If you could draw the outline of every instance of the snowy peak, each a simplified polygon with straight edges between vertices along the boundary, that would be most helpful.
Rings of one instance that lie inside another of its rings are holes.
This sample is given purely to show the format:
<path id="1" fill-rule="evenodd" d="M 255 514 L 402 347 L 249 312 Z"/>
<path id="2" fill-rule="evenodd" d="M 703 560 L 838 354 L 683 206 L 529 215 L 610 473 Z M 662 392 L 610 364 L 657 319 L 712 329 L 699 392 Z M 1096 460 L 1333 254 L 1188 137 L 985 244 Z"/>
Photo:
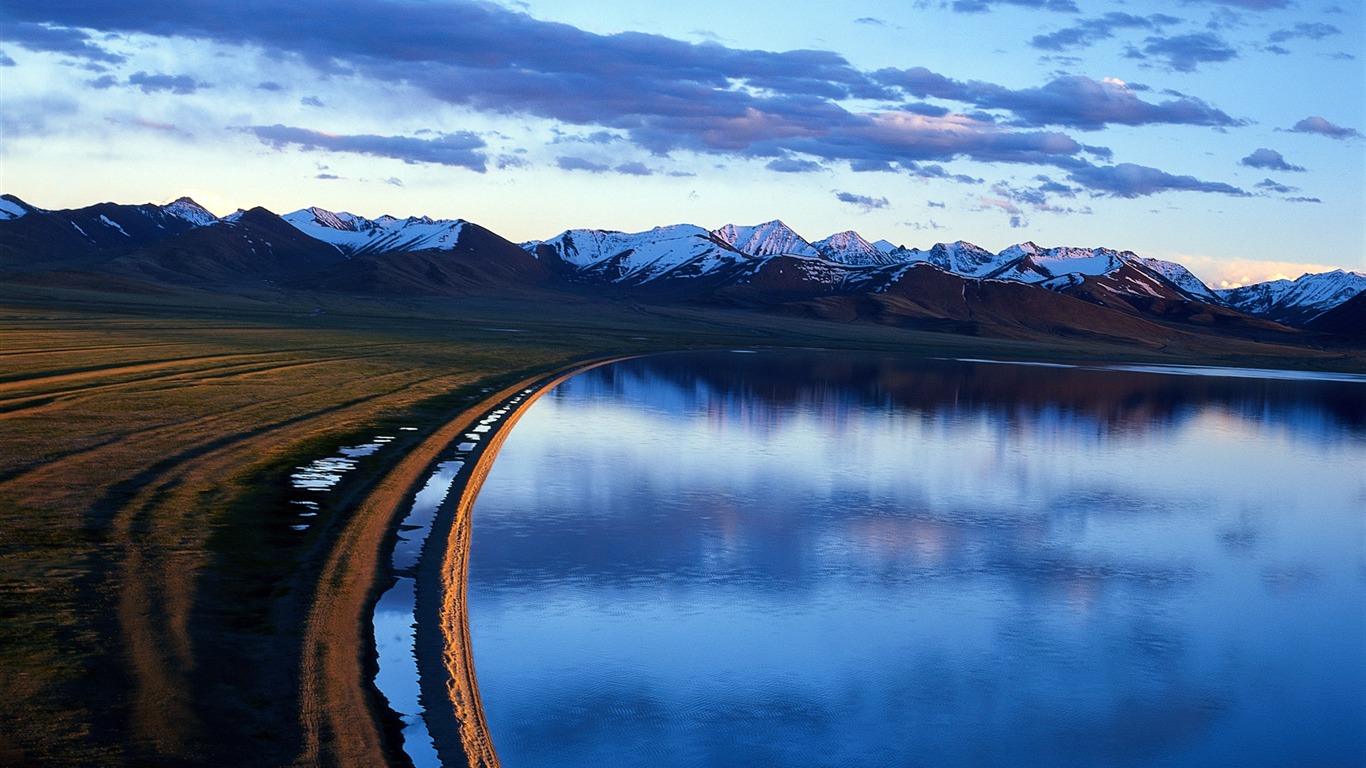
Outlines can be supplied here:
<path id="1" fill-rule="evenodd" d="M 286 214 L 282 218 L 303 231 L 307 234 L 313 234 L 303 227 L 308 225 L 346 232 L 360 231 L 356 224 L 357 217 L 345 212 L 335 213 L 319 207 L 311 207 Z"/>
<path id="2" fill-rule="evenodd" d="M 219 218 L 200 205 L 188 196 L 183 196 L 169 204 L 159 207 L 162 213 L 188 222 L 196 226 L 207 226 L 218 222 Z"/>
<path id="3" fill-rule="evenodd" d="M 1274 319 L 1293 322 L 1305 322 L 1366 291 L 1366 273 L 1338 269 L 1330 272 L 1303 275 L 1293 281 L 1282 279 L 1214 292 L 1231 306 L 1246 313 L 1265 315 Z"/>
<path id="4" fill-rule="evenodd" d="M 1203 301 L 1222 303 L 1221 299 L 1202 281 L 1181 264 L 1154 258 L 1140 257 L 1125 251 L 1124 255 L 1127 262 L 1143 267 L 1161 276 L 1191 296 Z"/>
<path id="5" fill-rule="evenodd" d="M 346 212 L 332 212 L 316 206 L 283 215 L 283 219 L 305 234 L 332 245 L 348 255 L 428 250 L 450 250 L 456 247 L 465 222 L 461 220 L 438 220 L 423 216 L 403 219 L 388 215 L 372 220 Z"/>
<path id="6" fill-rule="evenodd" d="M 588 229 L 569 230 L 549 240 L 524 243 L 522 248 L 555 269 L 570 271 L 581 278 L 621 284 L 645 284 L 664 278 L 693 278 L 707 276 L 731 268 L 748 259 L 730 248 L 719 245 L 707 230 L 693 225 L 682 224 L 660 227 L 637 233 Z"/>
<path id="7" fill-rule="evenodd" d="M 792 255 L 812 257 L 819 257 L 820 253 L 811 244 L 780 220 L 774 220 L 754 226 L 739 226 L 728 224 L 710 233 L 715 239 L 739 252 L 753 256 Z"/>
<path id="8" fill-rule="evenodd" d="M 1032 243 L 1025 243 L 1006 249 L 1001 256 L 1016 253 L 1022 254 L 988 274 L 992 278 L 1013 280 L 1030 283 L 1038 283 L 1068 274 L 1095 276 L 1105 275 L 1116 271 L 1126 263 L 1120 253 L 1106 248 L 1085 249 L 1065 247 L 1042 249 Z"/>
<path id="9" fill-rule="evenodd" d="M 0 221 L 11 220 L 19 218 L 36 209 L 33 209 L 18 198 L 8 194 L 0 195 Z"/>
<path id="10" fill-rule="evenodd" d="M 1001 266 L 1001 262 L 998 256 L 974 244 L 961 240 L 951 243 L 937 243 L 928 250 L 898 248 L 889 255 L 899 262 L 903 263 L 926 262 L 943 270 L 965 276 L 974 277 L 984 276 Z"/>
<path id="11" fill-rule="evenodd" d="M 827 238 L 813 243 L 814 248 L 825 258 L 838 263 L 854 266 L 871 265 L 881 265 L 895 263 L 895 259 L 889 257 L 888 252 L 881 249 L 866 240 L 857 232 L 851 230 L 834 234 Z"/>

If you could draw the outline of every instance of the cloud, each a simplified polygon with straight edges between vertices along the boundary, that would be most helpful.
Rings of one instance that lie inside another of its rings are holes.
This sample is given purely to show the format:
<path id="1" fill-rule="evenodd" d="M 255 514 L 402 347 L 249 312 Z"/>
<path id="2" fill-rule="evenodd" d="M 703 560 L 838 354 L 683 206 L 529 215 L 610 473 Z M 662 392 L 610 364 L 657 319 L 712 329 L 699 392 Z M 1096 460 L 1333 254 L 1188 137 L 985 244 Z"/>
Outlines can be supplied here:
<path id="1" fill-rule="evenodd" d="M 1254 186 L 1259 189 L 1264 189 L 1270 192 L 1282 194 L 1287 194 L 1298 191 L 1298 188 L 1292 187 L 1276 182 L 1269 178 L 1268 177 Z"/>
<path id="2" fill-rule="evenodd" d="M 1050 194 L 1073 199 L 1080 190 L 1055 181 L 1044 175 L 1038 175 L 1033 180 L 1041 182 L 1038 186 L 1019 186 L 1003 181 L 992 186 L 991 191 L 995 194 L 995 198 L 986 196 L 979 198 L 981 205 L 977 210 L 985 210 L 991 208 L 998 208 L 1018 218 L 1018 222 L 1011 226 L 1023 226 L 1028 224 L 1021 206 L 1024 206 L 1033 211 L 1061 214 L 1091 214 L 1092 210 L 1088 207 L 1077 208 L 1056 205 L 1049 198 Z"/>
<path id="3" fill-rule="evenodd" d="M 166 91 L 179 95 L 185 95 L 192 94 L 208 86 L 188 75 L 151 74 L 144 71 L 138 71 L 128 77 L 129 85 L 136 87 L 146 93 L 152 93 Z"/>
<path id="4" fill-rule="evenodd" d="M 889 207 L 889 200 L 885 197 L 875 198 L 843 191 L 836 191 L 835 196 L 839 201 L 853 205 L 858 207 L 866 212 L 877 209 L 883 209 Z"/>
<path id="5" fill-rule="evenodd" d="M 621 163 L 613 169 L 619 173 L 626 175 L 637 176 L 647 176 L 654 175 L 654 171 L 638 161 Z"/>
<path id="6" fill-rule="evenodd" d="M 1249 194 L 1245 191 L 1225 183 L 1203 181 L 1188 175 L 1173 175 L 1155 168 L 1128 163 L 1122 163 L 1112 166 L 1097 166 L 1089 165 L 1070 171 L 1068 179 L 1090 190 L 1110 196 L 1124 198 L 1135 198 L 1168 191 L 1192 191 L 1224 194 L 1243 197 Z"/>
<path id="7" fill-rule="evenodd" d="M 300 105 L 318 108 L 322 108 L 326 106 L 317 96 L 306 96 L 300 99 Z"/>
<path id="8" fill-rule="evenodd" d="M 150 74 L 144 71 L 138 71 L 128 77 L 127 82 L 121 82 L 115 75 L 106 74 L 89 81 L 91 87 L 102 90 L 124 85 L 135 87 L 148 94 L 165 91 L 180 95 L 189 95 L 209 86 L 187 75 Z"/>
<path id="9" fill-rule="evenodd" d="M 1300 22 L 1295 24 L 1293 28 L 1277 30 L 1271 33 L 1268 37 L 1269 42 L 1277 43 L 1299 38 L 1314 40 L 1319 40 L 1329 36 L 1342 34 L 1341 30 L 1333 25 L 1319 22 L 1313 23 Z"/>
<path id="10" fill-rule="evenodd" d="M 183 133 L 175 124 L 161 122 L 144 119 L 136 119 L 131 121 L 132 125 L 153 130 L 178 133 Z"/>
<path id="11" fill-rule="evenodd" d="M 1179 23 L 1181 19 L 1161 14 L 1156 14 L 1144 17 L 1120 12 L 1110 12 L 1100 17 L 1081 20 L 1074 25 L 1051 33 L 1037 35 L 1030 39 L 1030 46 L 1043 50 L 1061 51 L 1071 48 L 1083 48 L 1113 37 L 1116 29 L 1155 29 L 1160 26 Z"/>
<path id="12" fill-rule="evenodd" d="M 17 66 L 17 62 L 10 56 L 0 51 L 0 67 L 12 67 Z"/>
<path id="13" fill-rule="evenodd" d="M 978 198 L 978 204 L 971 210 L 980 212 L 998 210 L 1006 214 L 1011 228 L 1027 228 L 1030 222 L 1022 209 L 1013 201 L 1007 198 L 982 196 Z"/>
<path id="14" fill-rule="evenodd" d="M 927 201 L 927 207 L 944 209 L 947 207 L 946 203 L 942 202 L 931 201 Z"/>
<path id="15" fill-rule="evenodd" d="M 1322 203 L 1323 201 L 1316 197 L 1288 197 L 1284 199 L 1289 202 L 1302 203 Z"/>
<path id="16" fill-rule="evenodd" d="M 337 180 L 341 178 L 337 175 L 329 173 L 320 173 L 316 174 L 314 178 L 320 180 Z"/>
<path id="17" fill-rule="evenodd" d="M 584 158 L 573 156 L 561 156 L 556 159 L 556 165 L 563 170 L 572 171 L 584 171 L 592 173 L 603 173 L 612 169 L 608 165 L 588 160 Z"/>
<path id="18" fill-rule="evenodd" d="M 1326 272 L 1341 268 L 1341 264 L 1335 265 L 1273 261 L 1263 261 L 1227 255 L 1214 256 L 1179 253 L 1159 254 L 1160 258 L 1175 261 L 1185 266 L 1212 287 L 1230 288 L 1280 278 L 1290 279 L 1308 273 Z"/>
<path id="19" fill-rule="evenodd" d="M 1254 11 L 1274 10 L 1288 7 L 1291 3 L 1291 0 L 1207 0 L 1207 2 L 1212 2 L 1246 9 Z"/>
<path id="20" fill-rule="evenodd" d="M 769 170 L 781 173 L 807 173 L 825 170 L 824 166 L 818 162 L 790 157 L 783 157 L 771 161 L 764 166 Z"/>
<path id="21" fill-rule="evenodd" d="M 431 139 L 400 136 L 354 135 L 340 135 L 277 124 L 269 126 L 251 126 L 242 130 L 254 135 L 262 142 L 280 151 L 289 146 L 297 146 L 304 150 L 348 153 L 401 160 L 406 163 L 427 163 L 468 168 L 481 173 L 486 170 L 486 156 L 481 150 L 487 145 L 482 138 L 470 132 L 443 134 Z"/>
<path id="22" fill-rule="evenodd" d="M 1158 103 L 1145 101 L 1120 83 L 1065 76 L 1038 88 L 1014 90 L 989 83 L 955 81 L 927 70 L 868 72 L 829 50 L 766 51 L 734 48 L 715 42 L 693 42 L 638 32 L 599 34 L 481 1 L 335 0 L 328 5 L 328 18 L 346 23 L 319 23 L 314 6 L 301 3 L 273 4 L 270 13 L 247 13 L 233 0 L 203 0 L 193 3 L 95 3 L 53 0 L 13 4 L 5 9 L 21 27 L 70 33 L 63 44 L 73 48 L 90 42 L 86 31 L 197 40 L 256 49 L 333 74 L 415 89 L 448 105 L 520 119 L 541 119 L 608 132 L 658 156 L 678 151 L 775 161 L 795 155 L 816 163 L 842 162 L 859 169 L 902 170 L 959 159 L 1078 168 L 1088 166 L 1081 153 L 1110 150 L 1085 146 L 1051 126 L 1092 130 L 1108 125 L 1183 124 L 1222 127 L 1243 123 L 1199 100 L 1183 96 Z M 284 141 L 315 150 L 356 151 L 417 162 L 439 162 L 484 170 L 483 143 L 398 136 L 332 137 L 282 125 L 250 128 L 267 143 Z M 973 105 L 975 113 L 902 114 L 899 102 L 916 91 Z M 1056 11 L 1076 11 L 1071 0 L 971 0 L 982 10 L 1005 5 Z M 1005 110 L 1011 117 L 1004 120 L 982 110 Z M 849 105 L 881 103 L 880 112 Z"/>
<path id="23" fill-rule="evenodd" d="M 855 23 L 864 25 L 884 27 L 889 25 L 885 20 L 873 17 L 862 17 L 855 19 Z"/>
<path id="24" fill-rule="evenodd" d="M 271 81 L 263 81 L 256 86 L 256 89 L 274 92 L 278 92 L 284 90 L 284 86 L 278 83 Z"/>
<path id="25" fill-rule="evenodd" d="M 1296 123 L 1289 131 L 1293 132 L 1317 134 L 1335 139 L 1342 140 L 1362 137 L 1361 133 L 1355 129 L 1336 125 L 1320 116 L 1309 116 Z"/>
<path id="26" fill-rule="evenodd" d="M 933 97 L 964 102 L 983 109 L 999 109 L 1011 111 L 1022 125 L 1038 127 L 1055 125 L 1084 130 L 1098 130 L 1110 124 L 1132 125 L 1173 124 L 1219 127 L 1243 126 L 1245 121 L 1234 118 L 1197 98 L 1184 96 L 1157 103 L 1141 100 L 1134 87 L 1118 79 L 1107 78 L 1097 81 L 1085 76 L 1061 76 L 1041 87 L 1013 90 L 989 83 L 956 81 L 921 67 L 906 70 L 881 69 L 877 74 L 883 82 L 897 87 L 918 98 Z"/>
<path id="27" fill-rule="evenodd" d="M 397 177 L 391 177 L 384 180 L 386 184 L 400 188 L 404 187 L 403 181 Z"/>
<path id="28" fill-rule="evenodd" d="M 1223 62 L 1237 57 L 1237 52 L 1226 42 L 1211 32 L 1200 32 L 1169 37 L 1155 36 L 1146 39 L 1143 53 L 1166 61 L 1170 69 L 1182 72 L 1193 72 L 1200 64 Z"/>
<path id="29" fill-rule="evenodd" d="M 0 41 L 10 42 L 28 51 L 55 53 L 92 62 L 107 64 L 119 64 L 126 61 L 126 57 L 109 51 L 94 42 L 86 32 L 61 25 L 56 26 L 43 23 L 22 22 L 6 18 L 0 25 Z M 7 12 L 17 9 L 7 8 Z"/>
<path id="30" fill-rule="evenodd" d="M 1285 161 L 1283 157 L 1279 152 L 1265 148 L 1258 148 L 1239 162 L 1243 165 L 1249 167 L 1289 172 L 1302 172 L 1306 170 L 1304 167 L 1291 164 Z"/>
<path id="31" fill-rule="evenodd" d="M 983 13 L 989 11 L 995 6 L 1012 6 L 1032 9 L 1071 13 L 1079 12 L 1078 8 L 1072 0 L 953 0 L 952 11 L 959 13 Z"/>
<path id="32" fill-rule="evenodd" d="M 1056 181 L 1046 175 L 1038 175 L 1033 178 L 1040 183 L 1039 190 L 1044 193 L 1057 195 L 1063 197 L 1070 198 L 1074 198 L 1080 189 L 1066 185 Z"/>

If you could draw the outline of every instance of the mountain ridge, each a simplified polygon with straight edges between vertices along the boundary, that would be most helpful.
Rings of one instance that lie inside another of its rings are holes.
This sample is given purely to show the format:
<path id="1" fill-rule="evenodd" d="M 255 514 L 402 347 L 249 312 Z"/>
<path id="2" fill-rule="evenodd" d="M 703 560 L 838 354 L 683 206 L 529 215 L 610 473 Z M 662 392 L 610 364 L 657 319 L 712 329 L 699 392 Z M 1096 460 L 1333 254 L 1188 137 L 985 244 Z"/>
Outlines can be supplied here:
<path id="1" fill-rule="evenodd" d="M 755 225 L 728 224 L 712 230 L 691 224 L 666 225 L 635 233 L 595 229 L 571 229 L 545 240 L 513 243 L 465 219 L 383 216 L 373 219 L 314 206 L 279 216 L 259 208 L 218 218 L 187 196 L 165 205 L 104 203 L 62 211 L 45 211 L 8 194 L 0 197 L 0 268 L 36 272 L 61 265 L 171 281 L 266 280 L 297 288 L 443 295 L 520 282 L 536 286 L 560 284 L 578 289 L 774 307 L 845 295 L 888 295 L 906 301 L 903 280 L 911 268 L 923 265 L 966 280 L 1010 282 L 1129 314 L 1189 324 L 1263 330 L 1284 325 L 1307 329 L 1321 316 L 1366 291 L 1366 274 L 1342 269 L 1226 290 L 1212 290 L 1181 264 L 1108 248 L 1044 247 L 1027 240 L 994 253 L 964 240 L 934 244 L 926 250 L 870 240 L 851 229 L 812 242 L 778 219 Z M 930 285 L 921 272 L 917 284 Z"/>

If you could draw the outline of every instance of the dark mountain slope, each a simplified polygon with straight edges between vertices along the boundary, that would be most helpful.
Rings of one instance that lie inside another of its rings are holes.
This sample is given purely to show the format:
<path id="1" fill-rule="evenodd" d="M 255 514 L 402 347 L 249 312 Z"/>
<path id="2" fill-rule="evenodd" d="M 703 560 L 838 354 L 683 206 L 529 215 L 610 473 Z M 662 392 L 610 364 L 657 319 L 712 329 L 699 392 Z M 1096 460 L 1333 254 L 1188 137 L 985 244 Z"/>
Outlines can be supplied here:
<path id="1" fill-rule="evenodd" d="M 296 275 L 288 283 L 289 287 L 367 295 L 412 296 L 461 295 L 472 291 L 543 286 L 552 278 L 551 270 L 516 245 L 482 227 L 466 222 L 461 229 L 458 241 L 452 249 L 367 254 L 347 260 L 325 270 Z"/>
<path id="2" fill-rule="evenodd" d="M 222 222 L 192 229 L 142 248 L 124 252 L 105 262 L 106 270 L 167 283 L 199 286 L 214 285 L 256 285 L 291 280 L 301 274 L 341 265 L 347 259 L 335 248 L 305 235 L 266 209 L 256 208 L 244 213 L 233 222 Z"/>

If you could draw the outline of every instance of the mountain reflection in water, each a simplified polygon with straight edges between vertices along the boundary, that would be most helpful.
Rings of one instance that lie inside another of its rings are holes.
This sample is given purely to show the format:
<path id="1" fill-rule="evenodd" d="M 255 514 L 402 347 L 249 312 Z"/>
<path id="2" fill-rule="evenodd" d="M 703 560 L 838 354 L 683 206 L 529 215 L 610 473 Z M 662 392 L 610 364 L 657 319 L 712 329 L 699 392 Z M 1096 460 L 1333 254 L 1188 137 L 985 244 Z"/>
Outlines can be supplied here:
<path id="1" fill-rule="evenodd" d="M 811 353 L 661 355 L 595 369 L 565 382 L 534 405 L 507 439 L 476 504 L 468 591 L 475 662 L 487 720 L 504 766 L 1095 764 L 1141 765 L 1268 764 L 1359 765 L 1366 754 L 1366 470 L 1366 383 L 1245 379 Z"/>

